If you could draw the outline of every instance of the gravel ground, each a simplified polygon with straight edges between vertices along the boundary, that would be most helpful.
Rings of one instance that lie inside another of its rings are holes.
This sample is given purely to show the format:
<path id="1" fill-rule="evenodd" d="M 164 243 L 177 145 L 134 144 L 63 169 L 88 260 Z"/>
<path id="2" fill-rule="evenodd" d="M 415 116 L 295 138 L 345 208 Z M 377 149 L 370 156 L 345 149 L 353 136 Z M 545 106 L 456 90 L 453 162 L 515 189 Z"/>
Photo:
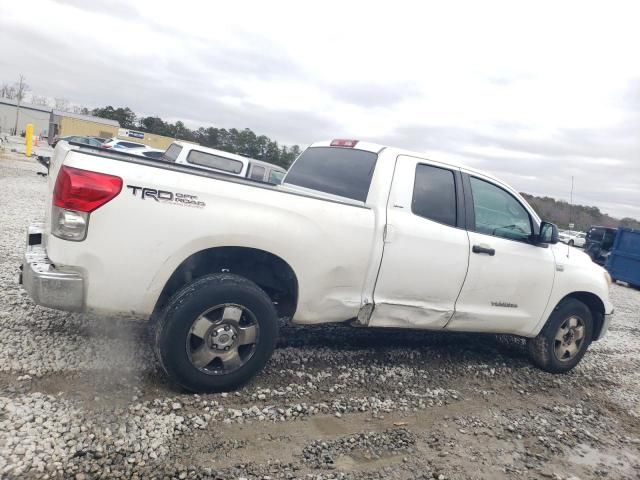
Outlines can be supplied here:
<path id="1" fill-rule="evenodd" d="M 640 479 L 640 291 L 616 284 L 611 291 L 617 314 L 607 339 L 593 344 L 580 366 L 568 375 L 554 376 L 530 367 L 521 341 L 492 336 L 420 332 L 374 331 L 337 326 L 299 327 L 283 324 L 278 348 L 263 374 L 237 393 L 189 396 L 165 382 L 150 349 L 144 324 L 122 319 L 95 318 L 45 309 L 34 305 L 15 281 L 23 250 L 26 223 L 43 218 L 46 180 L 35 173 L 43 168 L 20 155 L 0 152 L 0 434 L 0 478 L 183 478 L 428 479 L 595 478 Z"/>

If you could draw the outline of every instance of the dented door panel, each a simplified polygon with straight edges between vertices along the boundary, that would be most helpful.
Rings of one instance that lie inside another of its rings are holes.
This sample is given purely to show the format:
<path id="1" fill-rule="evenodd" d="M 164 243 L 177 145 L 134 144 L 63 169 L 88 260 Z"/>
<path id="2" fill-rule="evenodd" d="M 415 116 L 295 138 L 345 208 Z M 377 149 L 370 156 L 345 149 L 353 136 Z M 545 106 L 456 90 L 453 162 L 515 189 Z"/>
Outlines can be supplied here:
<path id="1" fill-rule="evenodd" d="M 442 168 L 439 164 L 424 159 L 400 155 L 397 161 L 387 208 L 387 226 L 383 254 L 374 295 L 375 306 L 368 325 L 379 327 L 396 327 L 426 329 L 442 329 L 453 316 L 455 302 L 464 281 L 469 259 L 469 242 L 466 230 L 429 219 L 414 213 L 412 206 L 416 168 L 419 164 Z M 445 169 L 453 176 L 453 170 Z"/>

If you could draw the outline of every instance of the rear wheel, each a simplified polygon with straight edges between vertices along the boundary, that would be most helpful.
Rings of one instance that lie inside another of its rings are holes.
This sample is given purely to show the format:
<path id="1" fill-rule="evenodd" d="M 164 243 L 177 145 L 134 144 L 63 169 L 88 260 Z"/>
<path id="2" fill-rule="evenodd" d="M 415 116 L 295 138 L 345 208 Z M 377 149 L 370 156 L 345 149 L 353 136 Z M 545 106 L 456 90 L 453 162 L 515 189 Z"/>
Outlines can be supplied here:
<path id="1" fill-rule="evenodd" d="M 568 245 L 573 247 L 574 245 L 574 240 L 569 240 Z"/>
<path id="2" fill-rule="evenodd" d="M 569 298 L 561 302 L 551 314 L 547 323 L 537 337 L 528 340 L 528 347 L 533 363 L 543 370 L 553 373 L 564 373 L 575 367 L 583 357 L 592 339 L 593 329 L 593 321 L 591 312 L 585 304 L 573 298 Z"/>
<path id="3" fill-rule="evenodd" d="M 271 301 L 264 291 L 254 283 L 242 277 L 231 274 L 216 274 L 199 278 L 176 293 L 169 302 L 158 322 L 155 334 L 155 344 L 156 354 L 163 368 L 171 380 L 188 390 L 196 392 L 216 392 L 234 389 L 245 383 L 263 368 L 273 352 L 277 338 L 277 314 Z"/>

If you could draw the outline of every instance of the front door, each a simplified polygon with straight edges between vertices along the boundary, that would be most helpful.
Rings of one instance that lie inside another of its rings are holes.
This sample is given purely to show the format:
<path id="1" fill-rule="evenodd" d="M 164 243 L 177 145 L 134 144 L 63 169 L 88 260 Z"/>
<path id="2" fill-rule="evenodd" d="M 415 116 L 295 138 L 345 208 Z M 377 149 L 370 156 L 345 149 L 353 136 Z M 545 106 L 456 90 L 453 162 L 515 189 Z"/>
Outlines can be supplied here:
<path id="1" fill-rule="evenodd" d="M 530 241 L 534 226 L 533 219 L 521 202 L 503 187 L 489 180 L 465 174 L 465 187 L 471 190 L 472 201 L 468 208 L 469 250 L 470 255 L 468 273 L 456 305 L 456 312 L 446 330 L 499 332 L 521 334 L 529 334 L 532 326 L 537 324 L 546 308 L 553 284 L 555 272 L 555 262 L 552 249 L 534 245 Z"/>
<path id="2" fill-rule="evenodd" d="M 453 315 L 455 302 L 464 281 L 469 258 L 469 241 L 464 225 L 461 176 L 459 170 L 410 156 L 398 156 L 387 207 L 387 222 L 382 260 L 374 292 L 374 310 L 369 322 L 369 326 L 421 328 L 428 329 L 443 328 Z"/>

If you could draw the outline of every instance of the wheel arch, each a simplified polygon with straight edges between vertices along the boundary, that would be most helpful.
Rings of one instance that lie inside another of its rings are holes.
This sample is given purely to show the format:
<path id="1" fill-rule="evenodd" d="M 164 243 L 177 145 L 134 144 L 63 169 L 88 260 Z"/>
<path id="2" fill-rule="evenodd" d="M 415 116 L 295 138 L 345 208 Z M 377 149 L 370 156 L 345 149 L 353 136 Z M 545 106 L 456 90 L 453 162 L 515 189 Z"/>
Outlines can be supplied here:
<path id="1" fill-rule="evenodd" d="M 268 251 L 256 248 L 233 246 L 220 246 L 200 250 L 185 258 L 171 274 L 163 287 L 154 307 L 153 314 L 155 315 L 161 311 L 173 294 L 185 285 L 206 274 L 225 272 L 233 273 L 244 277 L 252 281 L 262 288 L 271 299 L 279 315 L 291 317 L 295 312 L 298 300 L 298 279 L 292 267 L 284 259 Z"/>

